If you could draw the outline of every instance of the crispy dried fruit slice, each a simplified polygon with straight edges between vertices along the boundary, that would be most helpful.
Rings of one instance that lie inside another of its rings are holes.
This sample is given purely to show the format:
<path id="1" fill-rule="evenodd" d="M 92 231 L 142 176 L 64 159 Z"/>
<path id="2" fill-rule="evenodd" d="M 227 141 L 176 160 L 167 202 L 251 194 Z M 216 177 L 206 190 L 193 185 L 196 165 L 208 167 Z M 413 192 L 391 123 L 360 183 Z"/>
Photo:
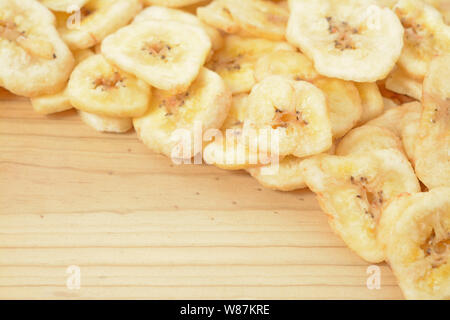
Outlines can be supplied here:
<path id="1" fill-rule="evenodd" d="M 50 9 L 54 11 L 58 11 L 65 12 L 69 10 L 75 6 L 80 8 L 84 6 L 89 0 L 40 0 L 40 2 Z"/>
<path id="2" fill-rule="evenodd" d="M 130 118 L 117 118 L 102 116 L 78 110 L 80 117 L 84 123 L 93 128 L 97 131 L 102 132 L 119 133 L 123 133 L 128 131 L 133 128 L 132 119 Z"/>
<path id="3" fill-rule="evenodd" d="M 151 89 L 145 82 L 119 69 L 106 61 L 102 55 L 94 55 L 81 62 L 75 69 L 72 74 L 68 84 L 67 93 L 73 106 L 78 109 L 87 112 L 109 117 L 129 118 L 142 115 L 147 110 L 151 95 Z"/>
<path id="4" fill-rule="evenodd" d="M 144 80 L 151 85 L 161 90 L 181 92 L 185 91 L 195 79 L 206 60 L 211 48 L 211 42 L 207 34 L 201 27 L 176 21 L 151 20 L 132 24 L 107 37 L 102 44 L 102 54 L 112 63 Z"/>
<path id="5" fill-rule="evenodd" d="M 257 130 L 258 139 L 264 135 L 278 138 L 278 152 L 272 151 L 272 143 L 260 147 L 262 151 L 269 150 L 283 156 L 292 155 L 299 157 L 304 157 L 320 153 L 329 149 L 332 144 L 332 138 L 331 127 L 325 97 L 321 90 L 308 82 L 291 80 L 278 76 L 270 76 L 254 86 L 249 96 L 249 103 L 247 111 L 247 118 L 252 128 Z"/>
<path id="6" fill-rule="evenodd" d="M 153 5 L 157 5 L 170 7 L 175 8 L 183 7 L 191 5 L 201 2 L 205 0 L 144 0 L 144 4 L 148 6 Z"/>
<path id="7" fill-rule="evenodd" d="M 386 80 L 385 85 L 387 89 L 399 94 L 406 95 L 413 98 L 417 100 L 421 100 L 422 94 L 422 81 L 419 81 L 411 77 L 401 68 L 397 66 L 390 74 Z"/>
<path id="8" fill-rule="evenodd" d="M 371 82 L 385 78 L 392 69 L 401 54 L 403 43 L 403 29 L 399 20 L 390 9 L 377 6 L 375 2 L 368 0 L 349 0 L 339 1 L 317 0 L 306 0 L 298 1 L 293 0 L 289 1 L 291 11 L 286 36 L 289 42 L 297 46 L 314 61 L 316 70 L 321 74 L 329 77 L 360 82 Z"/>
<path id="9" fill-rule="evenodd" d="M 405 156 L 399 151 L 395 149 L 383 149 L 365 153 L 357 153 L 346 156 L 340 156 L 320 155 L 304 161 L 301 165 L 301 170 L 307 186 L 316 193 L 322 210 L 329 216 L 329 222 L 334 231 L 341 237 L 351 249 L 364 259 L 370 262 L 382 262 L 385 258 L 385 254 L 381 245 L 377 240 L 377 229 L 382 210 L 388 201 L 398 195 L 405 192 L 413 193 L 420 192 L 420 187 L 413 170 Z"/>
<path id="10" fill-rule="evenodd" d="M 436 56 L 450 51 L 450 27 L 445 24 L 440 13 L 433 7 L 419 0 L 400 0 L 393 9 L 400 19 L 405 29 L 404 42 L 405 44 L 402 53 L 398 62 L 399 66 L 404 70 L 412 77 L 422 82 L 432 59 Z"/>
<path id="11" fill-rule="evenodd" d="M 424 82 L 423 99 L 423 110 L 420 122 L 420 126 L 414 154 L 415 169 L 418 177 L 429 189 L 437 187 L 450 185 L 450 157 L 449 153 L 450 147 L 450 83 L 449 79 L 450 69 L 450 54 L 433 59 Z"/>
<path id="12" fill-rule="evenodd" d="M 37 1 L 31 0 L 20 1 L 16 0 L 0 0 L 0 86 L 17 95 L 32 97 L 47 94 L 53 94 L 63 89 L 74 65 L 74 59 L 71 53 L 59 36 L 55 28 L 55 18 L 49 10 Z"/>
<path id="13" fill-rule="evenodd" d="M 101 42 L 107 36 L 129 23 L 142 8 L 142 3 L 138 0 L 90 0 L 79 10 L 75 10 L 68 13 L 59 13 L 58 26 L 58 30 L 61 36 L 71 49 L 84 49 L 92 47 Z"/>
<path id="14" fill-rule="evenodd" d="M 378 236 L 381 244 L 386 247 L 387 259 L 395 275 L 404 294 L 407 299 L 450 299 L 450 187 L 434 188 L 428 192 L 401 196 L 392 201 L 384 211 L 381 219 Z"/>
<path id="15" fill-rule="evenodd" d="M 362 124 L 382 114 L 384 110 L 384 105 L 383 98 L 378 87 L 376 83 L 355 83 L 357 89 L 361 98 L 362 110 L 361 120 L 360 118 L 359 124 Z"/>
<path id="16" fill-rule="evenodd" d="M 289 50 L 294 51 L 295 49 L 285 42 L 279 42 L 256 38 L 244 38 L 237 36 L 226 36 L 223 48 L 217 51 L 207 65 L 210 68 L 218 73 L 224 80 L 229 88 L 232 90 L 233 94 L 242 93 L 246 93 L 250 91 L 256 82 L 254 73 L 257 61 L 268 52 L 283 50 Z"/>
<path id="17" fill-rule="evenodd" d="M 203 67 L 198 77 L 185 92 L 174 94 L 170 92 L 161 90 L 155 90 L 149 109 L 146 114 L 141 117 L 133 119 L 133 123 L 140 139 L 153 151 L 164 154 L 170 157 L 184 159 L 193 157 L 195 149 L 194 142 L 190 135 L 195 134 L 196 126 L 206 134 L 208 129 L 218 129 L 222 127 L 231 105 L 231 94 L 224 84 L 224 81 L 214 72 Z M 178 139 L 189 139 L 185 142 Z M 183 134 L 188 136 L 177 136 Z"/>
<path id="18" fill-rule="evenodd" d="M 289 15 L 288 9 L 281 5 L 269 1 L 259 0 L 215 0 L 207 6 L 198 8 L 197 13 L 198 17 L 203 21 L 208 24 L 227 33 L 266 38 L 272 40 L 283 40 L 285 37 L 285 30 Z"/>

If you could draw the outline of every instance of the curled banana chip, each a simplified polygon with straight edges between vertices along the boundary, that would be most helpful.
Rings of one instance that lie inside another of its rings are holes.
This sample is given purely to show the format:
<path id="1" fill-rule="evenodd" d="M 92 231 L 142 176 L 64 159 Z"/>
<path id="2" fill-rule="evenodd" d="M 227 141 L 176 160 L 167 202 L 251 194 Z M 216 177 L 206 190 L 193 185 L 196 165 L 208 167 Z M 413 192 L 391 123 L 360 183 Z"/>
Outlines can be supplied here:
<path id="1" fill-rule="evenodd" d="M 192 136 L 197 127 L 204 132 L 209 129 L 218 129 L 222 127 L 231 105 L 231 94 L 220 76 L 206 68 L 202 68 L 200 74 L 187 91 L 175 94 L 171 92 L 160 90 L 155 90 L 150 106 L 146 114 L 138 118 L 133 118 L 133 123 L 140 139 L 153 151 L 178 159 L 191 159 L 194 155 L 194 151 L 201 152 L 202 150 L 196 150 Z M 184 134 L 187 129 L 187 136 L 179 136 L 176 134 Z"/>
<path id="2" fill-rule="evenodd" d="M 283 40 L 285 37 L 285 30 L 289 15 L 288 9 L 281 5 L 269 1 L 261 0 L 215 0 L 206 7 L 201 7 L 197 9 L 197 14 L 200 19 L 206 23 L 214 27 L 227 33 L 240 35 L 266 38 L 272 40 Z"/>
<path id="3" fill-rule="evenodd" d="M 396 149 L 402 152 L 402 143 L 396 135 L 388 129 L 380 127 L 367 125 L 363 125 L 363 126 L 353 129 L 342 138 L 338 144 L 336 150 L 336 155 L 345 156 L 354 153 L 370 153 L 371 150 L 384 149 Z"/>
<path id="4" fill-rule="evenodd" d="M 138 0 L 91 0 L 81 7 L 72 7 L 68 13 L 58 13 L 58 30 L 61 36 L 71 49 L 84 49 L 92 47 L 101 42 L 107 36 L 122 27 L 128 24 L 138 12 L 142 9 L 142 3 Z"/>
<path id="5" fill-rule="evenodd" d="M 378 237 L 380 242 L 386 247 L 387 259 L 395 275 L 404 294 L 407 299 L 450 299 L 450 187 L 434 188 L 428 192 L 409 195 L 402 195 L 391 202 L 384 211 L 381 219 Z"/>
<path id="6" fill-rule="evenodd" d="M 383 98 L 378 87 L 376 83 L 355 83 L 357 89 L 359 93 L 361 100 L 362 110 L 362 114 L 360 119 L 359 124 L 362 124 L 382 114 L 384 110 L 384 105 Z"/>
<path id="7" fill-rule="evenodd" d="M 450 84 L 449 80 L 450 68 L 450 54 L 436 58 L 431 62 L 429 70 L 424 81 L 423 100 L 423 110 L 420 122 L 420 128 L 414 154 L 415 169 L 418 177 L 429 189 L 442 186 L 449 186 L 450 182 L 450 157 L 449 153 L 450 147 Z"/>
<path id="8" fill-rule="evenodd" d="M 356 153 L 346 156 L 338 156 L 322 155 L 306 159 L 301 165 L 301 171 L 308 187 L 316 193 L 322 210 L 329 216 L 329 222 L 332 228 L 344 241 L 349 247 L 364 259 L 370 262 L 382 262 L 385 258 L 385 254 L 381 244 L 377 240 L 378 223 L 383 209 L 388 202 L 394 197 L 405 192 L 413 193 L 420 192 L 420 187 L 413 170 L 405 156 L 399 151 L 395 149 L 384 149 L 363 153 Z"/>
<path id="9" fill-rule="evenodd" d="M 102 132 L 119 133 L 123 133 L 129 131 L 133 127 L 131 118 L 115 118 L 97 115 L 92 113 L 85 112 L 80 110 L 78 110 L 80 117 L 84 123 L 93 128 L 97 131 Z"/>
<path id="10" fill-rule="evenodd" d="M 433 7 L 420 0 L 400 0 L 393 9 L 400 19 L 405 29 L 404 42 L 405 43 L 403 51 L 398 62 L 399 66 L 404 70 L 412 77 L 417 80 L 422 81 L 426 73 L 430 63 L 434 57 L 450 51 L 450 26 L 445 24 L 440 13 Z"/>
<path id="11" fill-rule="evenodd" d="M 151 94 L 151 89 L 146 83 L 130 74 L 124 72 L 107 62 L 102 55 L 94 55 L 81 62 L 74 70 L 69 81 L 67 91 L 71 104 L 76 108 L 83 111 L 109 117 L 127 118 L 140 116 L 147 110 Z"/>
<path id="12" fill-rule="evenodd" d="M 367 0 L 362 1 L 358 0 L 333 1 L 323 0 L 306 0 L 298 1 L 292 0 L 288 2 L 291 10 L 286 36 L 289 42 L 297 46 L 314 61 L 316 70 L 321 74 L 329 77 L 360 82 L 371 82 L 385 78 L 392 69 L 399 57 L 403 46 L 403 29 L 399 20 L 390 9 L 377 6 L 373 1 Z"/>
<path id="13" fill-rule="evenodd" d="M 34 110 L 38 113 L 43 114 L 51 114 L 68 110 L 72 108 L 69 97 L 67 93 L 67 85 L 64 89 L 57 93 L 53 94 L 40 96 L 29 99 L 32 105 Z M 91 50 L 87 49 L 82 50 L 78 50 L 73 53 L 75 59 L 75 63 L 77 66 L 80 62 L 94 54 Z"/>
<path id="14" fill-rule="evenodd" d="M 147 6 L 154 5 L 164 6 L 176 8 L 183 7 L 191 5 L 201 2 L 205 0 L 144 0 L 144 4 Z"/>
<path id="15" fill-rule="evenodd" d="M 385 85 L 387 89 L 397 93 L 411 97 L 418 100 L 421 100 L 422 92 L 422 82 L 410 77 L 403 69 L 398 67 L 393 70 L 390 74 L 386 80 Z"/>
<path id="16" fill-rule="evenodd" d="M 280 76 L 270 76 L 254 86 L 249 96 L 249 102 L 247 112 L 247 118 L 251 126 L 258 131 L 258 136 L 265 134 L 278 139 L 278 149 L 276 153 L 282 156 L 289 155 L 304 157 L 320 153 L 330 149 L 332 142 L 332 132 L 325 97 L 321 90 L 308 82 L 291 80 Z M 264 151 L 272 151 L 272 144 L 268 144 L 260 148 Z"/>
<path id="17" fill-rule="evenodd" d="M 103 41 L 101 50 L 103 55 L 112 63 L 144 80 L 151 85 L 159 89 L 168 91 L 181 92 L 185 91 L 196 78 L 206 60 L 211 48 L 211 42 L 207 34 L 201 27 L 176 21 L 151 20 L 134 23 L 121 29 L 108 37 Z"/>
<path id="18" fill-rule="evenodd" d="M 40 0 L 40 2 L 50 9 L 54 11 L 58 11 L 65 12 L 69 10 L 74 7 L 78 7 L 80 8 L 84 6 L 89 0 Z"/>
<path id="19" fill-rule="evenodd" d="M 0 86 L 17 95 L 29 97 L 55 93 L 63 89 L 74 65 L 74 59 L 71 53 L 59 36 L 55 28 L 55 18 L 49 10 L 37 1 L 31 0 L 20 1 L 16 0 L 0 0 Z"/>
<path id="20" fill-rule="evenodd" d="M 180 10 L 174 9 L 158 6 L 152 6 L 147 8 L 138 14 L 133 21 L 134 23 L 151 20 L 176 21 L 195 25 L 204 28 L 206 32 L 209 36 L 211 40 L 212 46 L 212 50 L 215 51 L 219 49 L 223 46 L 223 40 L 222 36 L 218 30 L 203 23 L 194 15 L 184 11 Z"/>
<path id="21" fill-rule="evenodd" d="M 223 48 L 217 51 L 207 65 L 211 69 L 218 73 L 224 80 L 234 94 L 241 93 L 246 93 L 250 91 L 256 82 L 255 79 L 255 70 L 257 62 L 260 58 L 268 52 L 278 52 L 278 50 L 287 50 L 294 51 L 295 49 L 285 42 L 279 42 L 256 38 L 244 38 L 234 35 L 225 37 L 225 42 Z"/>

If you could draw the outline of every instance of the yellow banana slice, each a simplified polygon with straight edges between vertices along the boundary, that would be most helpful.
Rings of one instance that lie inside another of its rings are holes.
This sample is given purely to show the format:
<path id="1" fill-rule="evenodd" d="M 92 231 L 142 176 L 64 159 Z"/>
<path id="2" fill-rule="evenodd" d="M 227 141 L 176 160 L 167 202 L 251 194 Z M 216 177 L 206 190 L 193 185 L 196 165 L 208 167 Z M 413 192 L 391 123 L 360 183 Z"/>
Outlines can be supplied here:
<path id="1" fill-rule="evenodd" d="M 420 127 L 414 155 L 416 173 L 419 178 L 429 189 L 437 187 L 450 185 L 450 157 L 449 153 L 450 147 L 450 83 L 449 79 L 450 69 L 450 54 L 436 58 L 432 61 L 427 75 L 424 81 L 423 100 L 423 110 L 420 122 Z"/>
<path id="2" fill-rule="evenodd" d="M 223 48 L 217 51 L 207 65 L 211 69 L 218 73 L 224 80 L 234 94 L 241 93 L 246 93 L 250 91 L 256 82 L 254 73 L 257 62 L 260 58 L 268 52 L 272 52 L 280 50 L 287 50 L 294 51 L 295 49 L 285 42 L 279 42 L 256 38 L 244 38 L 232 35 L 226 37 Z"/>
<path id="3" fill-rule="evenodd" d="M 320 153 L 330 149 L 332 142 L 332 132 L 325 97 L 321 90 L 308 82 L 291 80 L 280 76 L 270 76 L 254 86 L 249 96 L 249 102 L 247 112 L 247 118 L 252 128 L 258 130 L 258 137 L 265 134 L 271 137 L 278 137 L 278 154 L 282 156 L 289 155 L 304 157 Z M 263 151 L 273 151 L 270 143 L 265 146 L 260 146 Z"/>
<path id="4" fill-rule="evenodd" d="M 301 165 L 301 171 L 307 185 L 312 191 L 316 193 L 322 210 L 329 216 L 329 222 L 332 228 L 344 241 L 351 249 L 364 259 L 370 262 L 382 262 L 385 258 L 385 254 L 381 244 L 377 240 L 377 229 L 380 216 L 385 205 L 394 197 L 405 192 L 413 193 L 420 192 L 420 187 L 414 172 L 405 156 L 399 151 L 395 149 L 385 149 L 362 153 L 357 153 L 346 156 L 340 156 L 320 155 L 304 161 Z"/>
<path id="5" fill-rule="evenodd" d="M 397 93 L 411 97 L 418 100 L 421 100 L 422 92 L 422 82 L 410 77 L 402 68 L 398 67 L 393 70 L 390 74 L 386 80 L 385 85 L 387 89 Z"/>
<path id="6" fill-rule="evenodd" d="M 313 84 L 323 91 L 326 97 L 332 129 L 333 137 L 335 138 L 339 138 L 343 136 L 354 127 L 360 121 L 363 110 L 359 93 L 354 83 L 338 79 L 323 78 L 313 81 Z"/>
<path id="7" fill-rule="evenodd" d="M 391 131 L 385 128 L 367 125 L 363 125 L 363 126 L 353 129 L 342 138 L 338 144 L 336 150 L 336 155 L 345 156 L 354 153 L 370 153 L 371 150 L 384 149 L 396 149 L 403 152 L 402 143 L 399 138 Z"/>
<path id="8" fill-rule="evenodd" d="M 59 19 L 58 30 L 61 36 L 71 49 L 83 49 L 92 47 L 101 42 L 107 36 L 122 27 L 128 24 L 138 12 L 142 9 L 142 3 L 138 0 L 91 0 L 78 10 L 74 9 L 68 13 L 59 13 Z"/>
<path id="9" fill-rule="evenodd" d="M 58 93 L 31 98 L 30 101 L 34 109 L 37 113 L 44 114 L 51 114 L 68 110 L 72 108 L 69 97 L 67 94 L 67 85 L 66 88 Z M 80 62 L 94 54 L 90 49 L 85 49 L 83 50 L 78 50 L 73 53 L 75 59 L 75 63 L 77 66 Z"/>
<path id="10" fill-rule="evenodd" d="M 229 112 L 225 121 L 222 127 L 223 130 L 234 128 L 242 127 L 246 118 L 246 115 L 248 103 L 248 94 L 245 93 L 241 94 L 237 94 L 232 97 L 232 103 Z"/>
<path id="11" fill-rule="evenodd" d="M 378 87 L 376 83 L 355 83 L 357 89 L 359 93 L 361 100 L 362 110 L 362 114 L 360 119 L 359 124 L 363 124 L 372 119 L 382 114 L 384 110 L 384 105 L 383 98 Z"/>
<path id="12" fill-rule="evenodd" d="M 407 299 L 450 299 L 450 187 L 434 188 L 428 192 L 401 196 L 392 201 L 384 211 L 381 219 L 378 237 L 381 243 L 386 246 L 387 259 L 395 275 L 404 294 Z"/>
<path id="13" fill-rule="evenodd" d="M 144 4 L 147 6 L 154 5 L 171 7 L 176 8 L 183 7 L 191 5 L 201 2 L 205 0 L 144 0 Z"/>
<path id="14" fill-rule="evenodd" d="M 403 46 L 403 29 L 399 20 L 390 9 L 377 6 L 375 2 L 368 0 L 346 0 L 340 1 L 318 0 L 289 1 L 291 13 L 288 24 L 286 36 L 289 42 L 297 46 L 314 61 L 316 70 L 321 74 L 329 77 L 360 82 L 371 82 L 385 78 L 392 69 L 399 57 Z"/>
<path id="15" fill-rule="evenodd" d="M 133 21 L 134 23 L 151 20 L 161 20 L 165 21 L 169 20 L 173 21 L 177 21 L 190 24 L 204 28 L 206 32 L 209 36 L 211 40 L 212 46 L 212 50 L 216 51 L 223 46 L 223 40 L 222 36 L 218 30 L 203 23 L 194 15 L 180 10 L 174 9 L 158 6 L 152 6 L 147 8 L 138 14 Z"/>
<path id="16" fill-rule="evenodd" d="M 131 118 L 117 118 L 102 116 L 78 110 L 80 117 L 84 123 L 93 128 L 97 131 L 102 132 L 119 133 L 123 133 L 129 131 L 133 126 Z"/>
<path id="17" fill-rule="evenodd" d="M 53 94 L 63 89 L 74 65 L 74 59 L 71 53 L 59 36 L 55 28 L 55 18 L 49 10 L 37 1 L 33 0 L 20 1 L 16 0 L 0 0 L 0 86 L 17 95 L 32 97 L 47 94 Z"/>
<path id="18" fill-rule="evenodd" d="M 422 81 L 426 73 L 431 61 L 435 56 L 440 55 L 450 50 L 450 26 L 445 24 L 440 13 L 433 7 L 419 0 L 400 0 L 393 9 L 400 19 L 405 29 L 405 34 L 404 39 L 405 45 L 401 56 L 398 62 L 399 66 L 405 70 L 409 75 L 417 80 Z"/>
<path id="19" fill-rule="evenodd" d="M 77 7 L 80 8 L 84 6 L 89 0 L 40 0 L 40 2 L 50 9 L 54 11 L 58 11 L 65 12 L 72 9 L 71 8 Z"/>
<path id="20" fill-rule="evenodd" d="M 198 75 L 211 49 L 211 42 L 207 34 L 201 27 L 176 21 L 153 20 L 134 23 L 121 29 L 108 37 L 103 41 L 101 50 L 103 55 L 112 63 L 124 70 L 137 76 L 156 88 L 167 91 L 182 92 L 186 90 Z"/>
<path id="21" fill-rule="evenodd" d="M 110 117 L 128 118 L 140 116 L 147 110 L 151 94 L 151 88 L 143 81 L 136 78 L 132 75 L 124 72 L 107 62 L 102 55 L 94 55 L 81 62 L 74 70 L 71 76 L 68 84 L 67 93 L 73 106 L 78 109 L 87 112 Z"/>
<path id="22" fill-rule="evenodd" d="M 227 33 L 266 38 L 272 40 L 284 40 L 285 36 L 285 30 L 289 15 L 288 9 L 281 5 L 265 0 L 215 0 L 206 7 L 201 7 L 197 9 L 197 14 L 200 19 L 206 23 L 214 27 Z"/>
<path id="23" fill-rule="evenodd" d="M 189 159 L 194 156 L 194 152 L 201 152 L 201 150 L 195 150 L 194 142 L 191 136 L 196 129 L 196 125 L 206 134 L 207 129 L 218 129 L 222 127 L 231 105 L 231 94 L 218 74 L 203 67 L 198 77 L 186 92 L 174 94 L 170 92 L 161 90 L 155 90 L 149 109 L 146 114 L 141 117 L 132 120 L 139 137 L 149 148 L 155 152 L 179 159 Z M 177 136 L 178 132 L 183 133 L 187 130 L 188 137 Z M 179 139 L 188 139 L 189 141 L 183 141 Z"/>
<path id="24" fill-rule="evenodd" d="M 427 3 L 431 5 L 437 9 L 442 15 L 446 24 L 450 24 L 450 2 L 447 0 L 423 0 Z"/>

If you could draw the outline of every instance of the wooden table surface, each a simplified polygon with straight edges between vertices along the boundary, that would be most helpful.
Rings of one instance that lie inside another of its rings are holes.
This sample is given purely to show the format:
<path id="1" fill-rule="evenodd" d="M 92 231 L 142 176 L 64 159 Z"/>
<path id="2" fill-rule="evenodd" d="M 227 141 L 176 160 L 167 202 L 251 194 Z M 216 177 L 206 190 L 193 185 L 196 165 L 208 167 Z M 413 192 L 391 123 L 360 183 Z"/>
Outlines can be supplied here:
<path id="1" fill-rule="evenodd" d="M 5 299 L 85 299 L 109 298 L 166 299 L 308 299 L 312 298 L 359 299 L 401 299 L 402 295 L 390 270 L 385 264 L 381 264 L 381 290 L 369 290 L 366 285 L 368 264 L 351 252 L 331 230 L 312 193 L 308 191 L 284 193 L 266 190 L 244 172 L 229 172 L 205 165 L 175 166 L 165 157 L 154 154 L 136 139 L 134 132 L 125 135 L 101 134 L 84 125 L 73 110 L 52 116 L 42 116 L 33 112 L 28 100 L 3 94 L 0 103 L 0 298 Z M 81 278 L 80 289 L 69 288 L 67 268 L 72 265 L 79 267 Z"/>

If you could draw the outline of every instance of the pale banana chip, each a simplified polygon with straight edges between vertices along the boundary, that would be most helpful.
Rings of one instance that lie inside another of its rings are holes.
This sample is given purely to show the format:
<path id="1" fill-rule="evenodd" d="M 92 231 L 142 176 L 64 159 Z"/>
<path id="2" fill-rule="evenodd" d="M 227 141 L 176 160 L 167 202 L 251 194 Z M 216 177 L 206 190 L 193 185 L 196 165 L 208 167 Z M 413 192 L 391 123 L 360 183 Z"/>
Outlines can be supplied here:
<path id="1" fill-rule="evenodd" d="M 404 70 L 412 77 L 417 80 L 422 81 L 426 73 L 430 63 L 434 57 L 450 51 L 450 26 L 445 24 L 440 13 L 433 7 L 420 0 L 400 0 L 393 9 L 400 19 L 405 29 L 404 41 L 405 43 L 402 54 L 398 62 L 399 66 Z"/>
<path id="2" fill-rule="evenodd" d="M 390 74 L 386 80 L 385 85 L 387 89 L 399 94 L 406 95 L 413 98 L 417 100 L 421 100 L 422 92 L 422 81 L 417 80 L 409 76 L 402 68 L 398 67 L 393 70 Z"/>
<path id="3" fill-rule="evenodd" d="M 450 2 L 447 0 L 423 0 L 427 3 L 433 6 L 442 14 L 444 21 L 448 24 L 450 24 Z"/>
<path id="4" fill-rule="evenodd" d="M 101 50 L 103 55 L 112 63 L 144 80 L 151 85 L 159 89 L 168 91 L 181 92 L 185 91 L 196 78 L 207 58 L 211 48 L 211 42 L 206 32 L 201 27 L 176 21 L 153 20 L 134 23 L 109 36 L 103 41 Z"/>
<path id="5" fill-rule="evenodd" d="M 79 115 L 83 122 L 97 131 L 101 132 L 120 133 L 124 133 L 128 131 L 133 128 L 132 119 L 130 118 L 117 118 L 102 116 L 78 110 Z"/>
<path id="6" fill-rule="evenodd" d="M 388 261 L 395 275 L 404 294 L 407 299 L 450 299 L 450 187 L 434 188 L 428 192 L 409 195 L 405 194 L 393 200 L 383 212 L 380 224 L 378 237 L 380 242 L 386 249 Z"/>
<path id="7" fill-rule="evenodd" d="M 142 8 L 142 3 L 138 0 L 91 0 L 78 10 L 74 10 L 68 13 L 59 13 L 59 17 L 58 30 L 61 36 L 71 49 L 83 49 L 92 47 L 101 42 L 107 36 L 122 27 L 128 24 Z"/>
<path id="8" fill-rule="evenodd" d="M 214 0 L 212 3 L 205 7 L 198 8 L 197 13 L 198 17 L 203 21 L 208 24 L 227 33 L 240 35 L 266 38 L 272 40 L 284 40 L 285 36 L 285 30 L 289 15 L 288 9 L 281 5 L 265 0 Z"/>
<path id="9" fill-rule="evenodd" d="M 127 118 L 139 116 L 146 112 L 151 96 L 151 89 L 145 82 L 121 70 L 107 62 L 102 55 L 94 55 L 81 62 L 74 70 L 69 81 L 67 91 L 71 104 L 76 108 L 83 111 L 109 117 Z"/>
<path id="10" fill-rule="evenodd" d="M 421 118 L 419 131 L 414 153 L 415 170 L 419 178 L 429 189 L 437 187 L 450 185 L 450 83 L 449 79 L 450 69 L 450 54 L 433 59 L 424 81 L 423 100 L 423 110 Z"/>
<path id="11" fill-rule="evenodd" d="M 189 159 L 194 156 L 195 151 L 201 152 L 201 150 L 196 150 L 192 136 L 197 126 L 205 135 L 207 130 L 221 128 L 228 113 L 231 103 L 231 95 L 220 75 L 203 67 L 198 77 L 185 92 L 175 94 L 161 90 L 155 90 L 149 109 L 146 114 L 141 117 L 133 119 L 133 123 L 140 139 L 153 151 L 178 159 Z M 187 133 L 187 137 L 176 135 L 181 134 Z M 185 137 L 189 141 L 182 141 Z"/>
<path id="12" fill-rule="evenodd" d="M 71 53 L 59 36 L 55 28 L 55 18 L 47 8 L 35 0 L 0 0 L 0 86 L 17 95 L 31 97 L 55 93 L 63 89 L 69 77 L 74 65 L 74 59 Z"/>
<path id="13" fill-rule="evenodd" d="M 360 119 L 359 124 L 363 124 L 372 119 L 382 114 L 384 110 L 384 103 L 383 98 L 378 87 L 376 83 L 355 83 L 356 87 L 358 90 L 361 99 L 362 109 L 362 114 Z"/>
<path id="14" fill-rule="evenodd" d="M 385 258 L 385 253 L 381 245 L 377 240 L 378 223 L 384 207 L 393 197 L 406 192 L 413 193 L 420 192 L 420 187 L 413 170 L 405 156 L 399 151 L 395 149 L 385 149 L 381 150 L 374 150 L 368 153 L 356 153 L 346 156 L 340 156 L 320 155 L 304 161 L 301 165 L 301 171 L 308 187 L 316 193 L 322 210 L 329 216 L 329 222 L 332 228 L 344 241 L 349 247 L 364 259 L 370 262 L 382 262 Z"/>
<path id="15" fill-rule="evenodd" d="M 78 7 L 80 8 L 84 6 L 89 0 L 40 0 L 40 2 L 50 9 L 54 11 L 58 11 L 65 12 L 69 10 L 71 10 L 71 8 Z"/>
<path id="16" fill-rule="evenodd" d="M 144 0 L 144 4 L 147 6 L 153 5 L 164 6 L 175 8 L 183 7 L 199 3 L 205 1 L 203 0 Z"/>
<path id="17" fill-rule="evenodd" d="M 318 0 L 289 1 L 291 13 L 288 24 L 286 36 L 289 42 L 297 46 L 314 61 L 316 70 L 321 74 L 329 77 L 360 82 L 372 82 L 386 77 L 393 67 L 400 56 L 403 45 L 403 29 L 399 20 L 390 9 L 377 6 L 375 2 L 370 0 L 344 0 L 340 1 Z"/>
<path id="18" fill-rule="evenodd" d="M 276 52 L 279 50 L 286 50 L 295 51 L 293 47 L 285 42 L 272 41 L 264 39 L 254 38 L 244 38 L 232 35 L 225 37 L 224 47 L 213 54 L 212 59 L 208 62 L 207 66 L 219 74 L 224 80 L 234 94 L 241 93 L 248 93 L 256 83 L 255 76 L 255 71 L 256 65 L 259 59 L 268 52 Z"/>
<path id="19" fill-rule="evenodd" d="M 247 112 L 247 118 L 252 128 L 258 131 L 258 137 L 265 135 L 278 139 L 278 149 L 276 153 L 272 148 L 272 143 L 260 147 L 262 151 L 269 150 L 282 156 L 291 155 L 299 157 L 304 157 L 320 153 L 330 149 L 332 142 L 331 124 L 329 118 L 326 102 L 326 98 L 322 91 L 308 82 L 291 80 L 280 76 L 270 76 L 254 86 L 249 96 L 249 102 Z"/>

